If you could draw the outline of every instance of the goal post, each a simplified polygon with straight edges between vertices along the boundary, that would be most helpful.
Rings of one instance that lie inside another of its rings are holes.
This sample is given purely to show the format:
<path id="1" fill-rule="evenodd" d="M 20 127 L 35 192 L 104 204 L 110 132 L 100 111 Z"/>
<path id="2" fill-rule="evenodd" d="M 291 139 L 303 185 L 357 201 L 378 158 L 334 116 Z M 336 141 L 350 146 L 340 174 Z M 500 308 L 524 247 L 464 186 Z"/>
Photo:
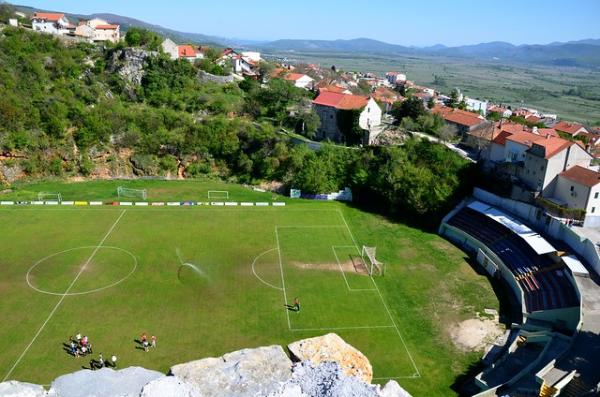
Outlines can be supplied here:
<path id="1" fill-rule="evenodd" d="M 130 198 L 139 198 L 145 200 L 147 199 L 147 190 L 145 189 L 139 189 L 127 188 L 120 186 L 117 189 L 117 194 L 119 198 L 123 197 Z"/>
<path id="2" fill-rule="evenodd" d="M 39 192 L 38 195 L 38 201 L 51 201 L 62 202 L 62 197 L 61 193 L 57 192 Z"/>
<path id="3" fill-rule="evenodd" d="M 362 246 L 361 256 L 362 260 L 365 265 L 370 276 L 377 275 L 382 276 L 384 275 L 385 267 L 384 263 L 377 260 L 376 255 L 376 247 Z"/>
<path id="4" fill-rule="evenodd" d="M 227 191 L 223 191 L 211 190 L 209 191 L 208 192 L 208 198 L 209 200 L 214 199 L 229 199 L 229 192 Z"/>

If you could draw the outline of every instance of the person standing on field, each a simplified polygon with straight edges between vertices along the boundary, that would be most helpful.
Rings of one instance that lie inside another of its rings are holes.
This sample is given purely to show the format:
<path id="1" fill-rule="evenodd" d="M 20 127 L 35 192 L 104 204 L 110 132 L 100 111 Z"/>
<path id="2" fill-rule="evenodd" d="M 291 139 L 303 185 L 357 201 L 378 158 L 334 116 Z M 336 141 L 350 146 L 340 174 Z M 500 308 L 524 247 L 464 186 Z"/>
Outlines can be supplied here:
<path id="1" fill-rule="evenodd" d="M 300 302 L 298 297 L 297 296 L 294 300 L 293 307 L 296 312 L 300 312 Z"/>
<path id="2" fill-rule="evenodd" d="M 153 348 L 156 348 L 156 345 L 157 339 L 155 335 L 152 335 L 151 338 L 151 343 Z"/>

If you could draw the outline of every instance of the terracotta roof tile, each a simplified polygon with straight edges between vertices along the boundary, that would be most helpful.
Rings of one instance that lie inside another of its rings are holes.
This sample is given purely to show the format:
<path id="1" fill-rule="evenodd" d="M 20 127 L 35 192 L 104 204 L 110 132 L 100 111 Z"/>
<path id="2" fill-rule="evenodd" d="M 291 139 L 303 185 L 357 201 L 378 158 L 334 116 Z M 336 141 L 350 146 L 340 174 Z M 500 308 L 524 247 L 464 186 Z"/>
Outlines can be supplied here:
<path id="1" fill-rule="evenodd" d="M 66 15 L 63 13 L 51 13 L 37 12 L 33 14 L 32 19 L 40 19 L 57 22 L 58 21 Z"/>
<path id="2" fill-rule="evenodd" d="M 591 187 L 595 186 L 600 183 L 600 173 L 580 166 L 574 166 L 561 173 L 560 176 L 585 186 Z"/>
<path id="3" fill-rule="evenodd" d="M 183 57 L 196 57 L 196 51 L 194 47 L 190 45 L 179 45 L 178 48 L 178 53 L 180 58 Z"/>
<path id="4" fill-rule="evenodd" d="M 107 24 L 105 25 L 98 25 L 94 28 L 96 29 L 105 30 L 115 30 L 119 28 L 119 25 L 113 24 Z"/>
<path id="5" fill-rule="evenodd" d="M 572 123 L 565 121 L 560 121 L 553 127 L 558 131 L 559 131 L 573 135 L 573 134 L 577 133 L 580 129 L 584 128 L 583 125 L 576 123 Z"/>
<path id="6" fill-rule="evenodd" d="M 313 101 L 313 104 L 331 107 L 335 107 L 337 109 L 345 110 L 360 109 L 364 108 L 367 104 L 369 99 L 370 98 L 356 95 L 351 95 L 325 91 L 320 93 L 318 97 Z"/>

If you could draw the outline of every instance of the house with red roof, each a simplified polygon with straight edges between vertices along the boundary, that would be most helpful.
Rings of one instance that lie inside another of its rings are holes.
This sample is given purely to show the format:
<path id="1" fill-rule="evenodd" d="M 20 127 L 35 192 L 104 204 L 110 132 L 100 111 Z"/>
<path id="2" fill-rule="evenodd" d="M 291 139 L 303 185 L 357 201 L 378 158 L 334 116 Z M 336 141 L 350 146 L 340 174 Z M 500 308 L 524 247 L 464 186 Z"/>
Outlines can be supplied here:
<path id="1" fill-rule="evenodd" d="M 346 111 L 360 111 L 358 123 L 361 129 L 365 131 L 363 142 L 368 143 L 372 141 L 371 133 L 377 130 L 381 124 L 382 110 L 373 98 L 364 96 L 346 94 L 327 91 L 322 91 L 313 102 L 313 107 L 320 118 L 321 124 L 317 133 L 317 139 L 324 140 L 329 140 L 335 142 L 345 142 L 348 131 L 343 131 L 340 125 L 340 114 Z"/>
<path id="2" fill-rule="evenodd" d="M 187 44 L 183 44 L 185 45 L 178 45 L 177 47 L 177 51 L 178 59 L 183 59 L 194 62 L 196 59 L 203 58 L 203 54 L 199 53 L 194 46 Z"/>
<path id="3" fill-rule="evenodd" d="M 569 122 L 565 121 L 560 121 L 554 125 L 554 129 L 560 132 L 570 135 L 574 137 L 580 134 L 587 134 L 588 132 L 586 128 L 582 125 L 578 123 Z"/>
<path id="4" fill-rule="evenodd" d="M 217 60 L 217 64 L 223 66 L 229 63 L 231 65 L 233 73 L 234 73 L 240 76 L 245 76 L 254 78 L 258 78 L 258 68 L 260 61 L 260 53 L 246 52 L 247 55 L 242 55 L 245 53 L 239 53 L 231 48 L 225 48 Z"/>
<path id="5" fill-rule="evenodd" d="M 556 194 L 555 189 L 558 175 L 574 166 L 580 166 L 584 168 L 590 168 L 592 157 L 586 150 L 576 143 L 559 137 L 555 137 L 548 135 L 544 138 L 535 140 L 525 154 L 524 165 L 520 177 L 523 182 L 533 191 L 540 193 L 543 197 L 551 197 Z"/>
<path id="6" fill-rule="evenodd" d="M 314 79 L 309 76 L 305 74 L 299 73 L 284 73 L 282 76 L 283 79 L 290 82 L 299 88 L 307 89 L 308 90 L 313 88 L 314 83 Z"/>
<path id="7" fill-rule="evenodd" d="M 120 30 L 120 25 L 116 24 L 112 24 L 101 18 L 94 18 L 90 20 L 80 20 L 74 31 L 75 36 L 89 40 L 91 42 L 109 42 L 116 43 L 121 39 Z"/>
<path id="8" fill-rule="evenodd" d="M 447 124 L 455 128 L 456 135 L 464 136 L 468 133 L 480 128 L 484 128 L 490 124 L 485 118 L 478 114 L 458 109 L 454 109 L 450 107 L 437 105 L 431 110 L 434 114 L 438 114 L 443 117 Z"/>
<path id="9" fill-rule="evenodd" d="M 65 35 L 69 33 L 71 29 L 75 28 L 69 21 L 63 13 L 36 12 L 31 16 L 32 25 L 32 29 L 36 31 L 58 35 Z"/>
<path id="10" fill-rule="evenodd" d="M 552 201 L 571 209 L 584 209 L 586 212 L 585 224 L 597 227 L 600 220 L 600 172 L 577 165 L 566 170 L 559 174 Z"/>

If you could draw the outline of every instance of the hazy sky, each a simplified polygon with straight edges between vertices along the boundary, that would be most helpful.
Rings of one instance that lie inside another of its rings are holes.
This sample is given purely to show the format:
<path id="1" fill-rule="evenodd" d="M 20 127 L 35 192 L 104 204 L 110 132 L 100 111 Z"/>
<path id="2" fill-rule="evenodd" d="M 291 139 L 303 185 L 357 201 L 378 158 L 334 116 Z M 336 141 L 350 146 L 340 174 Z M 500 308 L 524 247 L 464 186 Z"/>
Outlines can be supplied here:
<path id="1" fill-rule="evenodd" d="M 87 14 L 98 12 L 109 12 L 131 17 L 177 30 L 233 38 L 268 40 L 284 38 L 301 39 L 345 39 L 366 37 L 402 45 L 431 45 L 435 44 L 458 45 L 494 41 L 507 41 L 516 44 L 575 40 L 587 38 L 600 38 L 600 0 L 514 0 L 492 1 L 460 0 L 373 0 L 366 1 L 346 0 L 179 0 L 173 1 L 139 0 L 13 0 L 11 2 L 59 11 Z"/>

